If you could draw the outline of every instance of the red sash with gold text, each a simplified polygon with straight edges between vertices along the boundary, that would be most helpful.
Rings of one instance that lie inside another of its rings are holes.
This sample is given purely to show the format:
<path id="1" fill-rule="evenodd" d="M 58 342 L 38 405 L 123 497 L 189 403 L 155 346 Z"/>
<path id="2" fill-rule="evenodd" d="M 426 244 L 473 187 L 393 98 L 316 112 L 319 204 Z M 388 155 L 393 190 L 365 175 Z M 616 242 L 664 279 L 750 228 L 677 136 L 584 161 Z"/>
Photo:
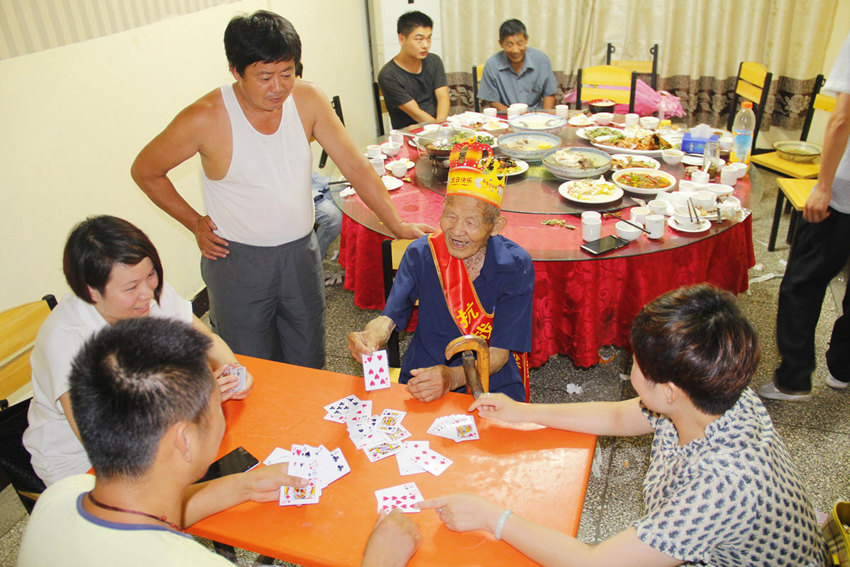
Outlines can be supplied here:
<path id="1" fill-rule="evenodd" d="M 443 293 L 448 308 L 461 333 L 479 336 L 490 344 L 494 315 L 485 311 L 478 297 L 463 260 L 450 256 L 444 235 L 441 231 L 429 235 L 428 240 Z M 528 366 L 526 353 L 513 353 L 514 356 L 528 394 Z"/>

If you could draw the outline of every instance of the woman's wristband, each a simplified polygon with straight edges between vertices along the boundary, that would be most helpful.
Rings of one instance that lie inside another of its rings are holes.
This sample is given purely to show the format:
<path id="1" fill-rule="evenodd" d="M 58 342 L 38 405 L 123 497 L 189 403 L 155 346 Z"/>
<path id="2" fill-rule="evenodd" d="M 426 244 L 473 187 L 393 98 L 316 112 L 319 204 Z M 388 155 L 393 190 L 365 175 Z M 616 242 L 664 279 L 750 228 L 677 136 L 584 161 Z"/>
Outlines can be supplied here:
<path id="1" fill-rule="evenodd" d="M 501 540 L 502 531 L 506 522 L 513 512 L 509 509 L 505 509 L 501 515 L 498 520 L 494 531 L 494 535 L 496 540 Z"/>

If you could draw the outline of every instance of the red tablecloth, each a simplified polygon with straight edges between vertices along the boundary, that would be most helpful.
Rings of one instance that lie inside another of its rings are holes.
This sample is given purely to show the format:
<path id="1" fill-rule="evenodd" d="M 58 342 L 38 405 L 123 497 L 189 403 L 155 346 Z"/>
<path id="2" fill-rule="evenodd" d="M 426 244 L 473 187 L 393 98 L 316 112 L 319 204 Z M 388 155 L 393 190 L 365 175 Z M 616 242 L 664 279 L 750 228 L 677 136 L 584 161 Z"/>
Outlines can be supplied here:
<path id="1" fill-rule="evenodd" d="M 642 306 L 664 292 L 689 284 L 708 282 L 737 294 L 748 288 L 748 270 L 755 262 L 752 241 L 752 219 L 749 215 L 745 220 L 720 233 L 684 246 L 640 255 L 572 261 L 534 261 L 535 279 L 531 365 L 540 366 L 553 354 L 566 354 L 579 366 L 586 367 L 598 362 L 598 346 L 611 345 L 629 348 L 629 332 L 632 320 Z M 382 309 L 384 305 L 380 243 L 387 238 L 344 216 L 339 261 L 346 271 L 344 288 L 354 291 L 355 305 L 367 309 Z"/>

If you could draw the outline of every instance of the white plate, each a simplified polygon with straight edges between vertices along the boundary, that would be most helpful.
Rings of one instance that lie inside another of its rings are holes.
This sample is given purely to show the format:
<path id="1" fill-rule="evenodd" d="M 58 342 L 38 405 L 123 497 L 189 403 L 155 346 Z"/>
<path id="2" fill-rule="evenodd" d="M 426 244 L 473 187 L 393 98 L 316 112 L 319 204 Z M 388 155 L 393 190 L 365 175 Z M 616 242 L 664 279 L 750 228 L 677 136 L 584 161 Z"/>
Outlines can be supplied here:
<path id="1" fill-rule="evenodd" d="M 508 128 L 508 124 L 499 120 L 494 119 L 489 121 L 484 124 L 483 129 L 489 131 L 500 131 Z"/>
<path id="2" fill-rule="evenodd" d="M 523 174 L 529 169 L 529 164 L 522 160 L 516 159 L 512 159 L 517 165 L 520 169 L 517 171 L 512 172 L 507 174 L 508 177 L 511 177 Z"/>
<path id="3" fill-rule="evenodd" d="M 660 170 L 644 168 L 628 168 L 630 169 L 618 170 L 612 176 L 612 181 L 619 187 L 631 193 L 640 195 L 655 196 L 659 193 L 673 191 L 676 187 L 678 179 L 671 174 Z M 640 173 L 658 176 L 671 181 L 671 185 L 665 188 L 654 189 L 648 188 L 638 188 L 632 187 L 620 182 L 617 178 L 626 175 L 622 172 Z"/>
<path id="4" fill-rule="evenodd" d="M 596 125 L 595 124 L 594 118 L 583 114 L 578 114 L 569 119 L 568 122 L 571 125 L 577 127 L 584 127 Z"/>
<path id="5" fill-rule="evenodd" d="M 393 163 L 398 162 L 402 162 L 406 164 L 406 168 L 409 169 L 413 167 L 414 167 L 415 163 L 409 159 L 405 158 L 398 158 L 400 159 L 392 160 L 386 164 L 386 168 L 388 171 L 390 167 Z"/>
<path id="6" fill-rule="evenodd" d="M 600 195 L 590 199 L 579 199 L 569 194 L 569 191 L 576 182 L 587 182 L 588 180 L 575 180 L 562 183 L 558 188 L 559 194 L 569 201 L 581 204 L 603 204 L 612 203 L 622 198 L 624 194 L 623 190 L 615 186 L 614 194 L 608 195 Z"/>
<path id="7" fill-rule="evenodd" d="M 656 160 L 647 156 L 637 156 L 633 154 L 611 154 L 612 164 L 612 169 L 616 169 L 614 167 L 613 160 L 618 159 L 628 159 L 626 158 L 638 159 L 638 163 L 628 166 L 632 167 L 659 169 L 661 164 Z M 624 167 L 619 169 L 625 169 Z"/>
<path id="8" fill-rule="evenodd" d="M 403 184 L 402 180 L 390 175 L 385 175 L 381 177 L 382 181 L 387 190 L 390 191 L 400 188 Z"/>
<path id="9" fill-rule="evenodd" d="M 702 167 L 704 163 L 704 159 L 703 156 L 694 154 L 687 154 L 683 156 L 682 163 L 685 165 Z M 721 168 L 726 163 L 724 159 L 720 158 L 719 161 Z"/>
<path id="10" fill-rule="evenodd" d="M 383 153 L 378 156 L 375 157 L 379 157 L 384 160 L 385 160 L 389 157 Z M 362 154 L 369 159 L 373 159 L 366 153 Z"/>
<path id="11" fill-rule="evenodd" d="M 489 146 L 494 149 L 498 147 L 498 145 L 497 141 L 498 137 L 494 135 L 488 134 L 485 132 L 483 132 L 479 134 L 481 134 L 485 135 L 488 137 L 492 138 L 492 143 L 488 143 Z M 479 135 L 478 131 L 475 135 Z M 485 143 L 487 142 L 483 142 L 481 143 Z M 478 142 L 477 138 L 476 139 Z"/>
<path id="12" fill-rule="evenodd" d="M 610 153 L 616 152 L 619 153 L 623 153 L 653 157 L 660 157 L 662 150 L 636 150 L 614 146 L 610 146 L 593 142 L 589 142 L 594 146 Z"/>
<path id="13" fill-rule="evenodd" d="M 691 228 L 687 228 L 680 225 L 679 224 L 674 217 L 669 217 L 667 222 L 670 227 L 678 231 L 689 233 L 699 233 L 703 232 L 707 230 L 711 227 L 711 222 L 706 219 L 702 219 L 697 227 Z"/>

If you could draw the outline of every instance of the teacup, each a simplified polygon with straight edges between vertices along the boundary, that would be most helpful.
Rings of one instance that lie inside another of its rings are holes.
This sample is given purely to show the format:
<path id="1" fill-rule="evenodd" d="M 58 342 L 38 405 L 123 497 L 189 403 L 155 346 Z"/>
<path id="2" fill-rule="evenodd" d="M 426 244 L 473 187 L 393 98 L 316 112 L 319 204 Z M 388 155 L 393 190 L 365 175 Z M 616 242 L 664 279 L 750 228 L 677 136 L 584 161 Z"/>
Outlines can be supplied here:
<path id="1" fill-rule="evenodd" d="M 376 144 L 366 145 L 367 156 L 370 158 L 379 158 L 382 154 L 382 149 L 380 145 Z"/>
<path id="2" fill-rule="evenodd" d="M 379 157 L 373 157 L 368 159 L 378 175 L 381 176 L 385 174 L 385 169 L 384 162 L 383 158 Z"/>
<path id="3" fill-rule="evenodd" d="M 607 112 L 599 112 L 594 115 L 596 123 L 601 126 L 605 126 L 609 124 L 613 118 L 614 114 Z"/>
<path id="4" fill-rule="evenodd" d="M 390 156 L 394 156 L 398 154 L 401 148 L 401 144 L 393 141 L 388 141 L 381 145 L 382 150 L 385 155 Z"/>
<path id="5" fill-rule="evenodd" d="M 675 165 L 681 163 L 685 153 L 680 150 L 672 149 L 666 149 L 661 151 L 661 155 L 664 162 L 670 165 Z"/>
<path id="6" fill-rule="evenodd" d="M 645 221 L 645 217 L 651 213 L 651 210 L 647 207 L 639 206 L 630 209 L 630 220 L 635 223 L 643 226 Z"/>
<path id="7" fill-rule="evenodd" d="M 566 104 L 560 104 L 555 106 L 555 112 L 556 116 L 565 118 L 568 116 L 569 106 Z"/>
<path id="8" fill-rule="evenodd" d="M 599 239 L 601 235 L 601 215 L 596 213 L 597 216 L 587 215 L 587 212 L 582 214 L 582 237 L 584 241 L 590 241 Z"/>
<path id="9" fill-rule="evenodd" d="M 655 130 L 658 126 L 661 120 L 657 117 L 649 116 L 639 118 L 639 123 L 642 128 L 649 130 Z"/>
<path id="10" fill-rule="evenodd" d="M 629 113 L 625 115 L 625 128 L 636 128 L 639 124 L 639 115 L 635 113 Z"/>
<path id="11" fill-rule="evenodd" d="M 645 222 L 645 228 L 649 231 L 648 238 L 653 239 L 658 239 L 664 237 L 665 227 L 665 217 L 661 214 L 651 214 L 646 217 Z"/>
<path id="12" fill-rule="evenodd" d="M 691 175 L 691 181 L 698 184 L 705 184 L 709 183 L 710 179 L 710 174 L 705 171 L 697 170 L 699 171 L 694 171 Z"/>
<path id="13" fill-rule="evenodd" d="M 659 199 L 655 199 L 648 202 L 648 206 L 652 214 L 661 215 L 665 215 L 667 212 L 667 203 L 663 200 Z"/>
<path id="14" fill-rule="evenodd" d="M 397 160 L 389 163 L 389 168 L 393 176 L 400 178 L 406 174 L 407 170 L 407 164 L 406 160 Z"/>
<path id="15" fill-rule="evenodd" d="M 493 107 L 487 107 L 483 109 L 483 113 L 485 116 L 492 117 L 496 117 L 497 115 L 497 109 Z"/>
<path id="16" fill-rule="evenodd" d="M 738 178 L 738 169 L 730 165 L 727 165 L 721 168 L 720 181 L 723 184 L 729 185 L 733 185 L 737 182 Z"/>

